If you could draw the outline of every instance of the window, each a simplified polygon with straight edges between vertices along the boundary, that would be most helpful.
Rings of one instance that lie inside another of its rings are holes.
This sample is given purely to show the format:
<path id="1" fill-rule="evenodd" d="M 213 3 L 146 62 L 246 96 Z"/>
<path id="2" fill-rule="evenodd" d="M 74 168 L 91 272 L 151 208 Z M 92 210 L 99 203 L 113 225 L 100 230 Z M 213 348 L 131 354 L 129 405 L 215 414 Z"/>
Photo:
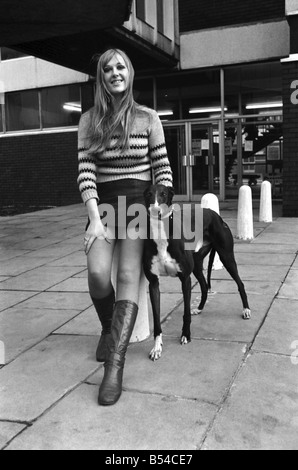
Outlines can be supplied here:
<path id="1" fill-rule="evenodd" d="M 6 94 L 5 101 L 6 127 L 7 131 L 29 130 L 40 129 L 39 108 L 39 99 L 37 90 L 31 90 L 29 91 L 15 92 Z"/>
<path id="2" fill-rule="evenodd" d="M 144 105 L 150 108 L 154 108 L 153 86 L 153 80 L 151 79 L 138 79 L 135 81 L 134 88 L 134 97 L 137 103 Z"/>
<path id="3" fill-rule="evenodd" d="M 162 0 L 157 0 L 157 28 L 159 33 L 164 34 L 164 1 Z"/>
<path id="4" fill-rule="evenodd" d="M 50 128 L 72 126 L 78 125 L 81 114 L 81 106 L 80 85 L 71 85 L 65 86 L 48 88 L 41 90 L 42 128 Z"/>
<path id="5" fill-rule="evenodd" d="M 145 22 L 146 20 L 145 2 L 145 0 L 136 0 L 136 17 Z"/>
<path id="6" fill-rule="evenodd" d="M 0 49 L 0 52 L 1 60 L 4 61 L 19 58 L 25 57 L 28 55 L 12 49 L 4 47 Z"/>
<path id="7" fill-rule="evenodd" d="M 1 103 L 1 100 L 0 103 L 0 133 L 3 132 L 3 124 L 2 111 L 2 107 L 3 107 Z"/>

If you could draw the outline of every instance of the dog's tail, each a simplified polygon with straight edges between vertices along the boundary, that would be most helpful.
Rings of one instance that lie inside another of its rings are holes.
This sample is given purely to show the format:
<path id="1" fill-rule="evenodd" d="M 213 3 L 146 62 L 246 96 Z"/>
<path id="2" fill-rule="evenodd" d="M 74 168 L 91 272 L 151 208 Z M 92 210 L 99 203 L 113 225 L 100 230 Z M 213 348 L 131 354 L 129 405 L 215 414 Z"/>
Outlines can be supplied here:
<path id="1" fill-rule="evenodd" d="M 213 247 L 210 253 L 208 267 L 207 281 L 208 285 L 208 289 L 210 292 L 211 288 L 211 277 L 212 269 L 215 257 L 216 251 Z"/>

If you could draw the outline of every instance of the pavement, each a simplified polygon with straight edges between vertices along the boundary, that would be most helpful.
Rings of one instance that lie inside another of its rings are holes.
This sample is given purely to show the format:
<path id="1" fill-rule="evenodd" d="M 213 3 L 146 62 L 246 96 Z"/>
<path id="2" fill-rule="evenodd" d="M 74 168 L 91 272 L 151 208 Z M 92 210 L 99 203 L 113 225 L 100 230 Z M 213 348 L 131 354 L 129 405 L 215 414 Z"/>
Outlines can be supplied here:
<path id="1" fill-rule="evenodd" d="M 250 242 L 235 240 L 235 250 L 240 274 L 245 284 L 252 310 L 252 321 L 244 321 L 241 317 L 242 308 L 236 285 L 224 269 L 213 271 L 213 292 L 203 313 L 192 318 L 192 343 L 183 347 L 179 344 L 183 307 L 180 283 L 176 278 L 161 278 L 164 339 L 164 354 L 155 364 L 147 358 L 154 342 L 152 336 L 145 341 L 131 344 L 127 356 L 124 379 L 124 391 L 120 400 L 115 406 L 106 408 L 97 406 L 98 387 L 103 376 L 103 366 L 94 360 L 100 327 L 88 293 L 85 256 L 81 246 L 86 215 L 82 204 L 0 219 L 0 342 L 0 358 L 5 364 L 0 369 L 0 449 L 11 450 L 173 450 L 298 450 L 298 444 L 298 219 L 281 218 L 279 207 L 274 207 L 274 220 L 272 224 L 258 223 L 257 206 L 254 213 L 254 240 Z M 221 214 L 235 235 L 237 214 L 235 203 L 221 204 Z M 192 306 L 198 303 L 200 288 L 193 278 Z"/>

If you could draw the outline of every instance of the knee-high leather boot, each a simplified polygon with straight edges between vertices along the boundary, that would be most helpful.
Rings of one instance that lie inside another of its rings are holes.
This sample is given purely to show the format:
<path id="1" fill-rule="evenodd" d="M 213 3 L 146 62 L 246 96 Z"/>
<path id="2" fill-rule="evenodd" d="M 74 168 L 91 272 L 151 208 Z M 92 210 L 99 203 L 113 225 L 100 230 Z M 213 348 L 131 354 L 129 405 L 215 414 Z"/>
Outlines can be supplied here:
<path id="1" fill-rule="evenodd" d="M 111 336 L 108 343 L 109 353 L 109 357 L 105 364 L 105 373 L 99 392 L 98 401 L 100 405 L 107 406 L 115 404 L 120 398 L 122 391 L 123 370 L 124 370 L 125 357 L 127 349 L 133 330 L 137 316 L 138 310 L 138 305 L 130 301 L 123 300 L 116 303 L 114 308 L 111 331 Z"/>
<path id="2" fill-rule="evenodd" d="M 115 294 L 114 288 L 110 295 L 102 299 L 96 299 L 92 297 L 91 298 L 98 315 L 100 321 L 102 326 L 102 331 L 100 339 L 98 345 L 96 353 L 96 358 L 98 362 L 105 362 L 108 357 L 108 350 L 107 345 L 109 338 L 111 334 L 111 328 L 113 312 L 115 300 Z"/>

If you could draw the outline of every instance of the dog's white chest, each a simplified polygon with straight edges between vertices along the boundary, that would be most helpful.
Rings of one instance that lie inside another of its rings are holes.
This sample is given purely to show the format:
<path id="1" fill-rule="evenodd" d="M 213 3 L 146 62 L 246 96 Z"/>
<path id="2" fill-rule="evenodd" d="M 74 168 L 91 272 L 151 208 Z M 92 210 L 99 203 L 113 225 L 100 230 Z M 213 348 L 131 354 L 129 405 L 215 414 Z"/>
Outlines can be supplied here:
<path id="1" fill-rule="evenodd" d="M 158 276 L 169 276 L 176 277 L 181 270 L 180 265 L 170 255 L 167 250 L 168 245 L 168 241 L 165 232 L 163 228 L 163 224 L 158 221 L 154 221 L 151 226 L 153 233 L 153 238 L 157 246 L 158 254 L 153 257 L 152 261 L 151 272 Z"/>

